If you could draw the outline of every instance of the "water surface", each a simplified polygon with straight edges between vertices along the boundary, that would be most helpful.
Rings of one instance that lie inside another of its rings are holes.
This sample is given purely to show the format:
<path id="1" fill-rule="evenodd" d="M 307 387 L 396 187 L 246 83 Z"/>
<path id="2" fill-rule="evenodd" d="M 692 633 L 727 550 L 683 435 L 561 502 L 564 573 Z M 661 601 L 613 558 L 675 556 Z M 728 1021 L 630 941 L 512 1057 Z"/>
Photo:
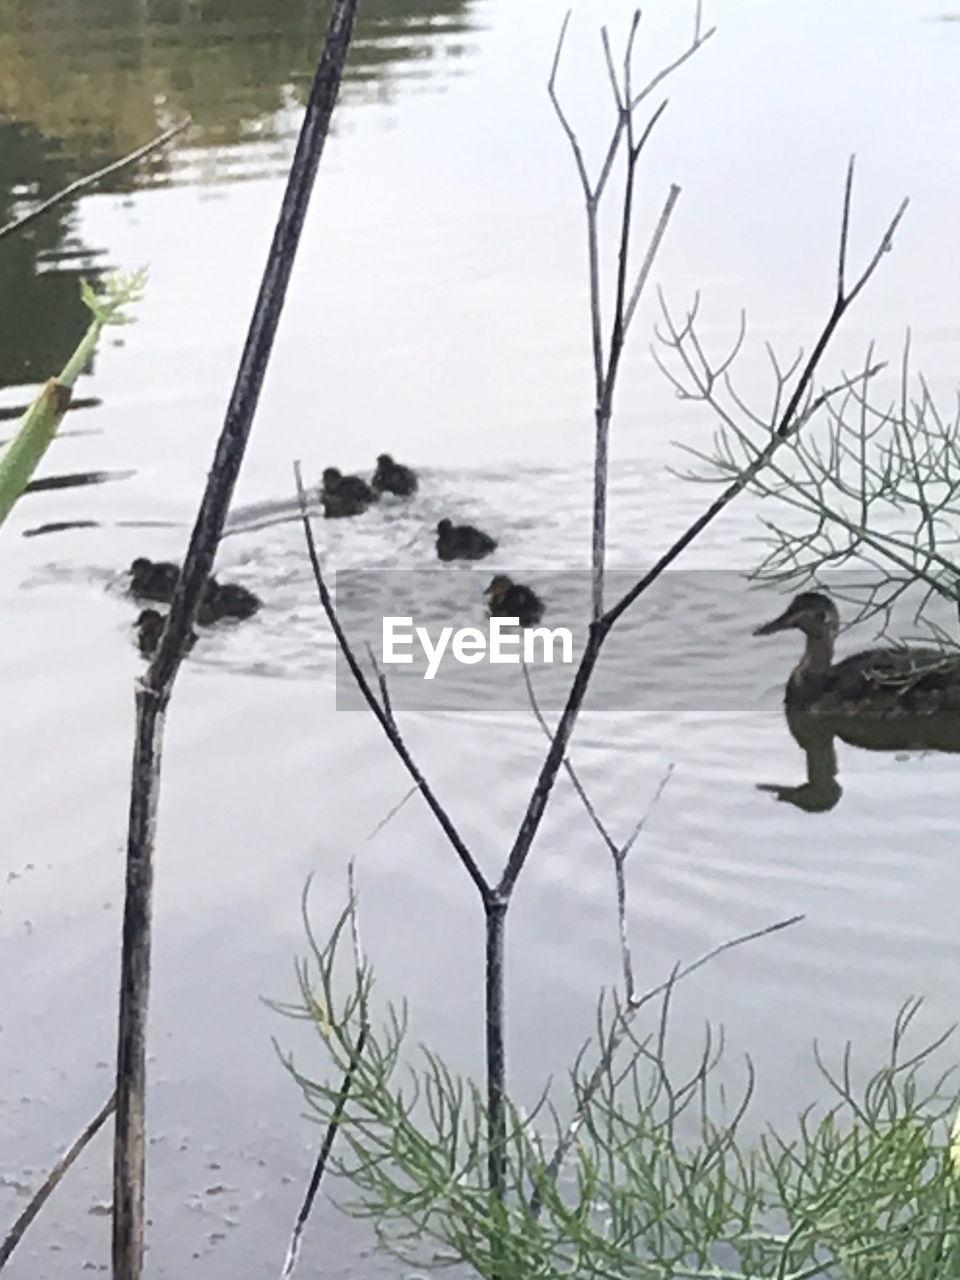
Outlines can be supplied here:
<path id="1" fill-rule="evenodd" d="M 459 600 L 472 602 L 495 568 L 538 579 L 588 564 L 591 427 L 582 212 L 569 154 L 543 90 L 563 4 L 410 3 L 367 6 L 323 166 L 218 571 L 261 593 L 265 609 L 251 622 L 204 637 L 183 669 L 168 721 L 158 840 L 150 1114 L 151 1275 L 276 1276 L 317 1139 L 270 1046 L 273 1034 L 319 1070 L 320 1054 L 258 1000 L 292 995 L 302 886 L 312 873 L 315 919 L 330 922 L 344 900 L 346 858 L 360 849 L 364 931 L 386 995 L 411 998 L 414 1030 L 467 1070 L 480 1062 L 481 914 L 471 884 L 415 799 L 371 842 L 366 837 L 407 788 L 402 770 L 365 714 L 337 710 L 334 656 L 291 509 L 293 459 L 315 481 L 326 464 L 368 471 L 383 448 L 422 470 L 415 501 L 318 528 L 327 569 L 432 567 L 431 529 L 442 514 L 478 523 L 501 540 L 495 562 L 450 572 Z M 175 150 L 0 244 L 0 401 L 14 410 L 65 357 L 83 323 L 78 274 L 150 264 L 150 283 L 135 324 L 105 344 L 39 477 L 110 473 L 109 483 L 43 488 L 26 496 L 3 530 L 0 759 L 7 836 L 0 857 L 0 962 L 9 976 L 0 1008 L 0 1210 L 4 1220 L 109 1092 L 134 683 L 140 667 L 122 575 L 133 556 L 182 557 L 245 333 L 325 17 L 308 3 L 187 5 L 8 3 L 0 6 L 0 220 L 190 113 L 196 126 Z M 925 993 L 931 1034 L 955 1019 L 955 758 L 838 747 L 840 802 L 817 814 L 777 800 L 757 783 L 801 784 L 806 762 L 781 718 L 779 684 L 796 652 L 793 638 L 750 639 L 754 625 L 780 609 L 776 593 L 747 591 L 763 507 L 742 498 L 693 547 L 679 569 L 725 585 L 647 602 L 640 688 L 681 663 L 691 699 L 643 710 L 623 664 L 624 706 L 584 716 L 573 757 L 613 832 L 627 834 L 672 763 L 674 772 L 632 856 L 631 923 L 642 982 L 737 934 L 801 912 L 805 923 L 705 968 L 676 997 L 678 1051 L 693 1045 L 705 1016 L 725 1022 L 730 1044 L 758 1062 L 761 1113 L 784 1121 L 818 1092 L 808 1046 L 855 1038 L 866 1059 L 879 1054 L 900 1001 Z M 831 306 L 842 177 L 849 152 L 860 157 L 850 253 L 863 263 L 903 194 L 913 201 L 895 248 L 851 314 L 824 376 L 852 367 L 871 337 L 894 359 L 909 323 L 917 362 L 938 394 L 953 395 L 958 334 L 949 258 L 960 179 L 959 27 L 924 4 L 724 1 L 713 8 L 721 32 L 670 88 L 671 107 L 649 147 L 637 232 L 652 225 L 671 180 L 684 190 L 654 275 L 680 311 L 702 286 L 705 342 L 722 352 L 747 306 L 750 326 L 738 384 L 760 406 L 769 394 L 766 337 L 786 356 L 811 344 Z M 509 934 L 512 1077 L 519 1096 L 532 1098 L 591 1031 L 594 996 L 618 976 L 610 861 L 572 791 L 560 785 L 519 886 Z M 618 398 L 612 469 L 610 564 L 642 570 L 699 512 L 709 492 L 674 477 L 679 441 L 707 448 L 713 415 L 677 400 L 647 352 L 656 310 L 653 294 L 639 312 Z M 497 875 L 543 754 L 543 735 L 519 696 L 516 708 L 404 712 L 404 735 L 486 871 Z M 14 1280 L 108 1260 L 109 1140 L 100 1136 L 8 1266 Z M 593 9 L 575 14 L 560 82 L 594 156 L 610 121 Z M 367 1238 L 323 1206 L 312 1221 L 307 1248 L 333 1275 L 377 1275 Z M 650 14 L 646 66 L 687 37 L 690 16 L 662 4 Z M 743 701 L 717 702 L 717 649 L 730 653 Z M 622 31 L 623 6 L 602 9 Z M 27 538 L 39 526 L 80 524 Z"/>

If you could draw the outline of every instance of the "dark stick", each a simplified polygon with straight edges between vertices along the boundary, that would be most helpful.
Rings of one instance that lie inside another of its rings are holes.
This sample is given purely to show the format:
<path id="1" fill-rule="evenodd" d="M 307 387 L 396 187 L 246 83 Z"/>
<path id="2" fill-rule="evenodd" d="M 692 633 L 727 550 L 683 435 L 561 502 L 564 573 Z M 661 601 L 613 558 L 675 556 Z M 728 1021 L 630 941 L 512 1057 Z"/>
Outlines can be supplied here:
<path id="1" fill-rule="evenodd" d="M 305 114 L 257 300 L 205 490 L 158 650 L 137 691 L 137 725 L 132 772 L 118 1026 L 117 1077 L 117 1116 L 114 1155 L 113 1280 L 140 1280 L 143 1264 L 144 1226 L 144 1187 L 145 1045 L 149 992 L 154 837 L 164 717 L 190 628 L 214 559 L 246 447 L 340 83 L 352 33 L 357 0 L 336 0 Z"/>
<path id="2" fill-rule="evenodd" d="M 323 1141 L 296 1221 L 280 1280 L 288 1280 L 293 1275 L 298 1257 L 300 1241 L 304 1227 L 308 1219 L 339 1128 L 359 1061 L 366 1043 L 367 1029 L 365 1024 L 360 1030 L 354 1050 L 339 1091 L 331 1118 L 326 1128 Z"/>
<path id="3" fill-rule="evenodd" d="M 370 709 L 434 815 L 486 903 L 492 890 L 445 809 L 436 796 L 411 755 L 393 717 L 385 680 L 380 684 L 385 700 L 383 705 L 378 701 L 369 684 L 342 628 L 324 578 L 306 505 L 306 498 L 298 463 L 294 463 L 294 470 L 308 553 L 321 605 L 355 681 Z"/>
<path id="4" fill-rule="evenodd" d="M 0 239 L 21 229 L 54 207 L 82 191 L 95 185 L 104 178 L 132 164 L 161 147 L 187 129 L 191 122 L 189 118 L 165 131 L 150 142 L 144 145 L 118 160 L 85 177 L 78 179 L 21 217 L 0 227 Z"/>
<path id="5" fill-rule="evenodd" d="M 51 1170 L 46 1179 L 18 1218 L 0 1246 L 0 1269 L 1 1271 L 26 1231 L 66 1172 L 103 1125 L 115 1108 L 115 1094 L 107 1102 Z"/>
<path id="6" fill-rule="evenodd" d="M 506 1070 L 504 984 L 504 951 L 507 897 L 491 899 L 485 902 L 486 922 L 485 969 L 486 1044 L 488 1101 L 488 1176 L 490 1189 L 498 1199 L 503 1199 L 505 1192 L 506 1170 L 506 1130 L 504 1105 Z"/>

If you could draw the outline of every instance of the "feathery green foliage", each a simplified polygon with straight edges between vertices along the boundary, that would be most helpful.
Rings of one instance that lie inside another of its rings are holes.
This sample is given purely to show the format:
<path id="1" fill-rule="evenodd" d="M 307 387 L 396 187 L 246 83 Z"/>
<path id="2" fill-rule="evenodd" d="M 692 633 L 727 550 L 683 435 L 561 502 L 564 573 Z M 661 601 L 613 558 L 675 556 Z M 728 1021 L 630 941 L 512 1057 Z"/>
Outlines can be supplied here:
<path id="1" fill-rule="evenodd" d="M 888 1061 L 858 1087 L 849 1045 L 836 1071 L 815 1055 L 830 1098 L 804 1112 L 790 1135 L 768 1129 L 752 1143 L 741 1134 L 754 1080 L 749 1063 L 742 1098 L 730 1113 L 711 1077 L 723 1050 L 707 1036 L 701 1060 L 685 1078 L 676 1078 L 669 1065 L 669 990 L 657 1026 L 642 1038 L 626 1026 L 630 1013 L 617 1006 L 599 1011 L 597 1043 L 606 1047 L 615 1034 L 623 1047 L 601 1073 L 599 1088 L 585 1048 L 569 1074 L 576 1135 L 566 1168 L 554 1177 L 552 1157 L 567 1128 L 546 1094 L 532 1115 L 509 1103 L 506 1144 L 507 1194 L 501 1203 L 486 1188 L 487 1118 L 483 1090 L 455 1074 L 426 1046 L 413 1059 L 404 1052 L 407 1013 L 389 1007 L 379 1030 L 370 1028 L 371 969 L 360 964 L 344 985 L 337 951 L 348 916 L 346 912 L 323 946 L 309 930 L 312 958 L 298 964 L 299 1001 L 274 1007 L 314 1022 L 329 1060 L 330 1078 L 316 1080 L 284 1058 L 318 1119 L 328 1124 L 342 1105 L 342 1077 L 352 1071 L 352 1088 L 339 1120 L 339 1153 L 331 1167 L 350 1188 L 343 1207 L 373 1222 L 383 1246 L 408 1262 L 435 1267 L 466 1262 L 478 1276 L 512 1280 L 568 1276 L 655 1280 L 889 1280 L 926 1280 L 960 1274 L 960 1190 L 950 1151 L 950 1119 L 957 1105 L 945 1075 L 924 1087 L 932 1056 L 947 1036 L 913 1053 L 906 1044 L 920 1001 L 909 1002 L 897 1015 Z"/>
<path id="2" fill-rule="evenodd" d="M 938 597 L 955 608 L 960 596 L 960 536 L 956 520 L 960 512 L 960 404 L 947 411 L 938 405 L 923 374 L 911 377 L 909 336 L 901 360 L 898 392 L 889 403 L 877 403 L 872 393 L 878 366 L 871 344 L 860 373 L 843 385 L 841 394 L 820 401 L 815 418 L 803 432 L 789 436 L 759 470 L 755 461 L 769 449 L 769 428 L 741 403 L 738 412 L 722 411 L 711 451 L 687 450 L 707 464 L 707 472 L 694 478 L 728 482 L 732 476 L 749 475 L 747 488 L 783 509 L 784 516 L 766 515 L 761 518 L 768 550 L 751 577 L 800 589 L 827 571 L 848 567 L 861 570 L 862 582 L 833 587 L 834 593 L 857 608 L 853 622 L 879 617 L 887 624 L 895 604 L 915 588 L 914 618 L 945 647 L 955 649 L 957 641 L 928 614 L 931 601 Z M 717 410 L 726 381 L 698 369 L 691 358 L 685 361 L 682 385 L 688 398 L 702 399 Z M 783 374 L 774 360 L 775 377 Z"/>

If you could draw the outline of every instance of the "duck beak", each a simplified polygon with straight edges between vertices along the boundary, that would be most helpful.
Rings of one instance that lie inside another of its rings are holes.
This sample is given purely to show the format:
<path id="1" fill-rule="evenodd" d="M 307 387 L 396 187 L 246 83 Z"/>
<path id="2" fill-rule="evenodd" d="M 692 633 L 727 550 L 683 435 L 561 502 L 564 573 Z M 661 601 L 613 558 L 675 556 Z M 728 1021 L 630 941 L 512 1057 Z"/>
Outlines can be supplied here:
<path id="1" fill-rule="evenodd" d="M 756 636 L 765 636 L 791 628 L 795 625 L 795 615 L 789 606 L 780 616 L 756 628 L 752 634 Z"/>

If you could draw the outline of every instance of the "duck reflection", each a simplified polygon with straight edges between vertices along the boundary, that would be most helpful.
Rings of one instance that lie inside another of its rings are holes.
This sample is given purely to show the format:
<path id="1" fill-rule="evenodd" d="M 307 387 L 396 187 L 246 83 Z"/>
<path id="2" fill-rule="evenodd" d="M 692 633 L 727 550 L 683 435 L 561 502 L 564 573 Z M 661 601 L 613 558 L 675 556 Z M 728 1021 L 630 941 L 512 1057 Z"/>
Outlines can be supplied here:
<path id="1" fill-rule="evenodd" d="M 838 764 L 835 739 L 864 750 L 888 752 L 933 751 L 960 754 L 960 714 L 949 711 L 931 715 L 887 720 L 862 717 L 826 717 L 786 708 L 785 717 L 789 731 L 806 757 L 807 781 L 796 785 L 760 783 L 757 789 L 773 793 L 777 798 L 807 812 L 822 812 L 833 809 L 843 794 L 838 778 Z"/>

